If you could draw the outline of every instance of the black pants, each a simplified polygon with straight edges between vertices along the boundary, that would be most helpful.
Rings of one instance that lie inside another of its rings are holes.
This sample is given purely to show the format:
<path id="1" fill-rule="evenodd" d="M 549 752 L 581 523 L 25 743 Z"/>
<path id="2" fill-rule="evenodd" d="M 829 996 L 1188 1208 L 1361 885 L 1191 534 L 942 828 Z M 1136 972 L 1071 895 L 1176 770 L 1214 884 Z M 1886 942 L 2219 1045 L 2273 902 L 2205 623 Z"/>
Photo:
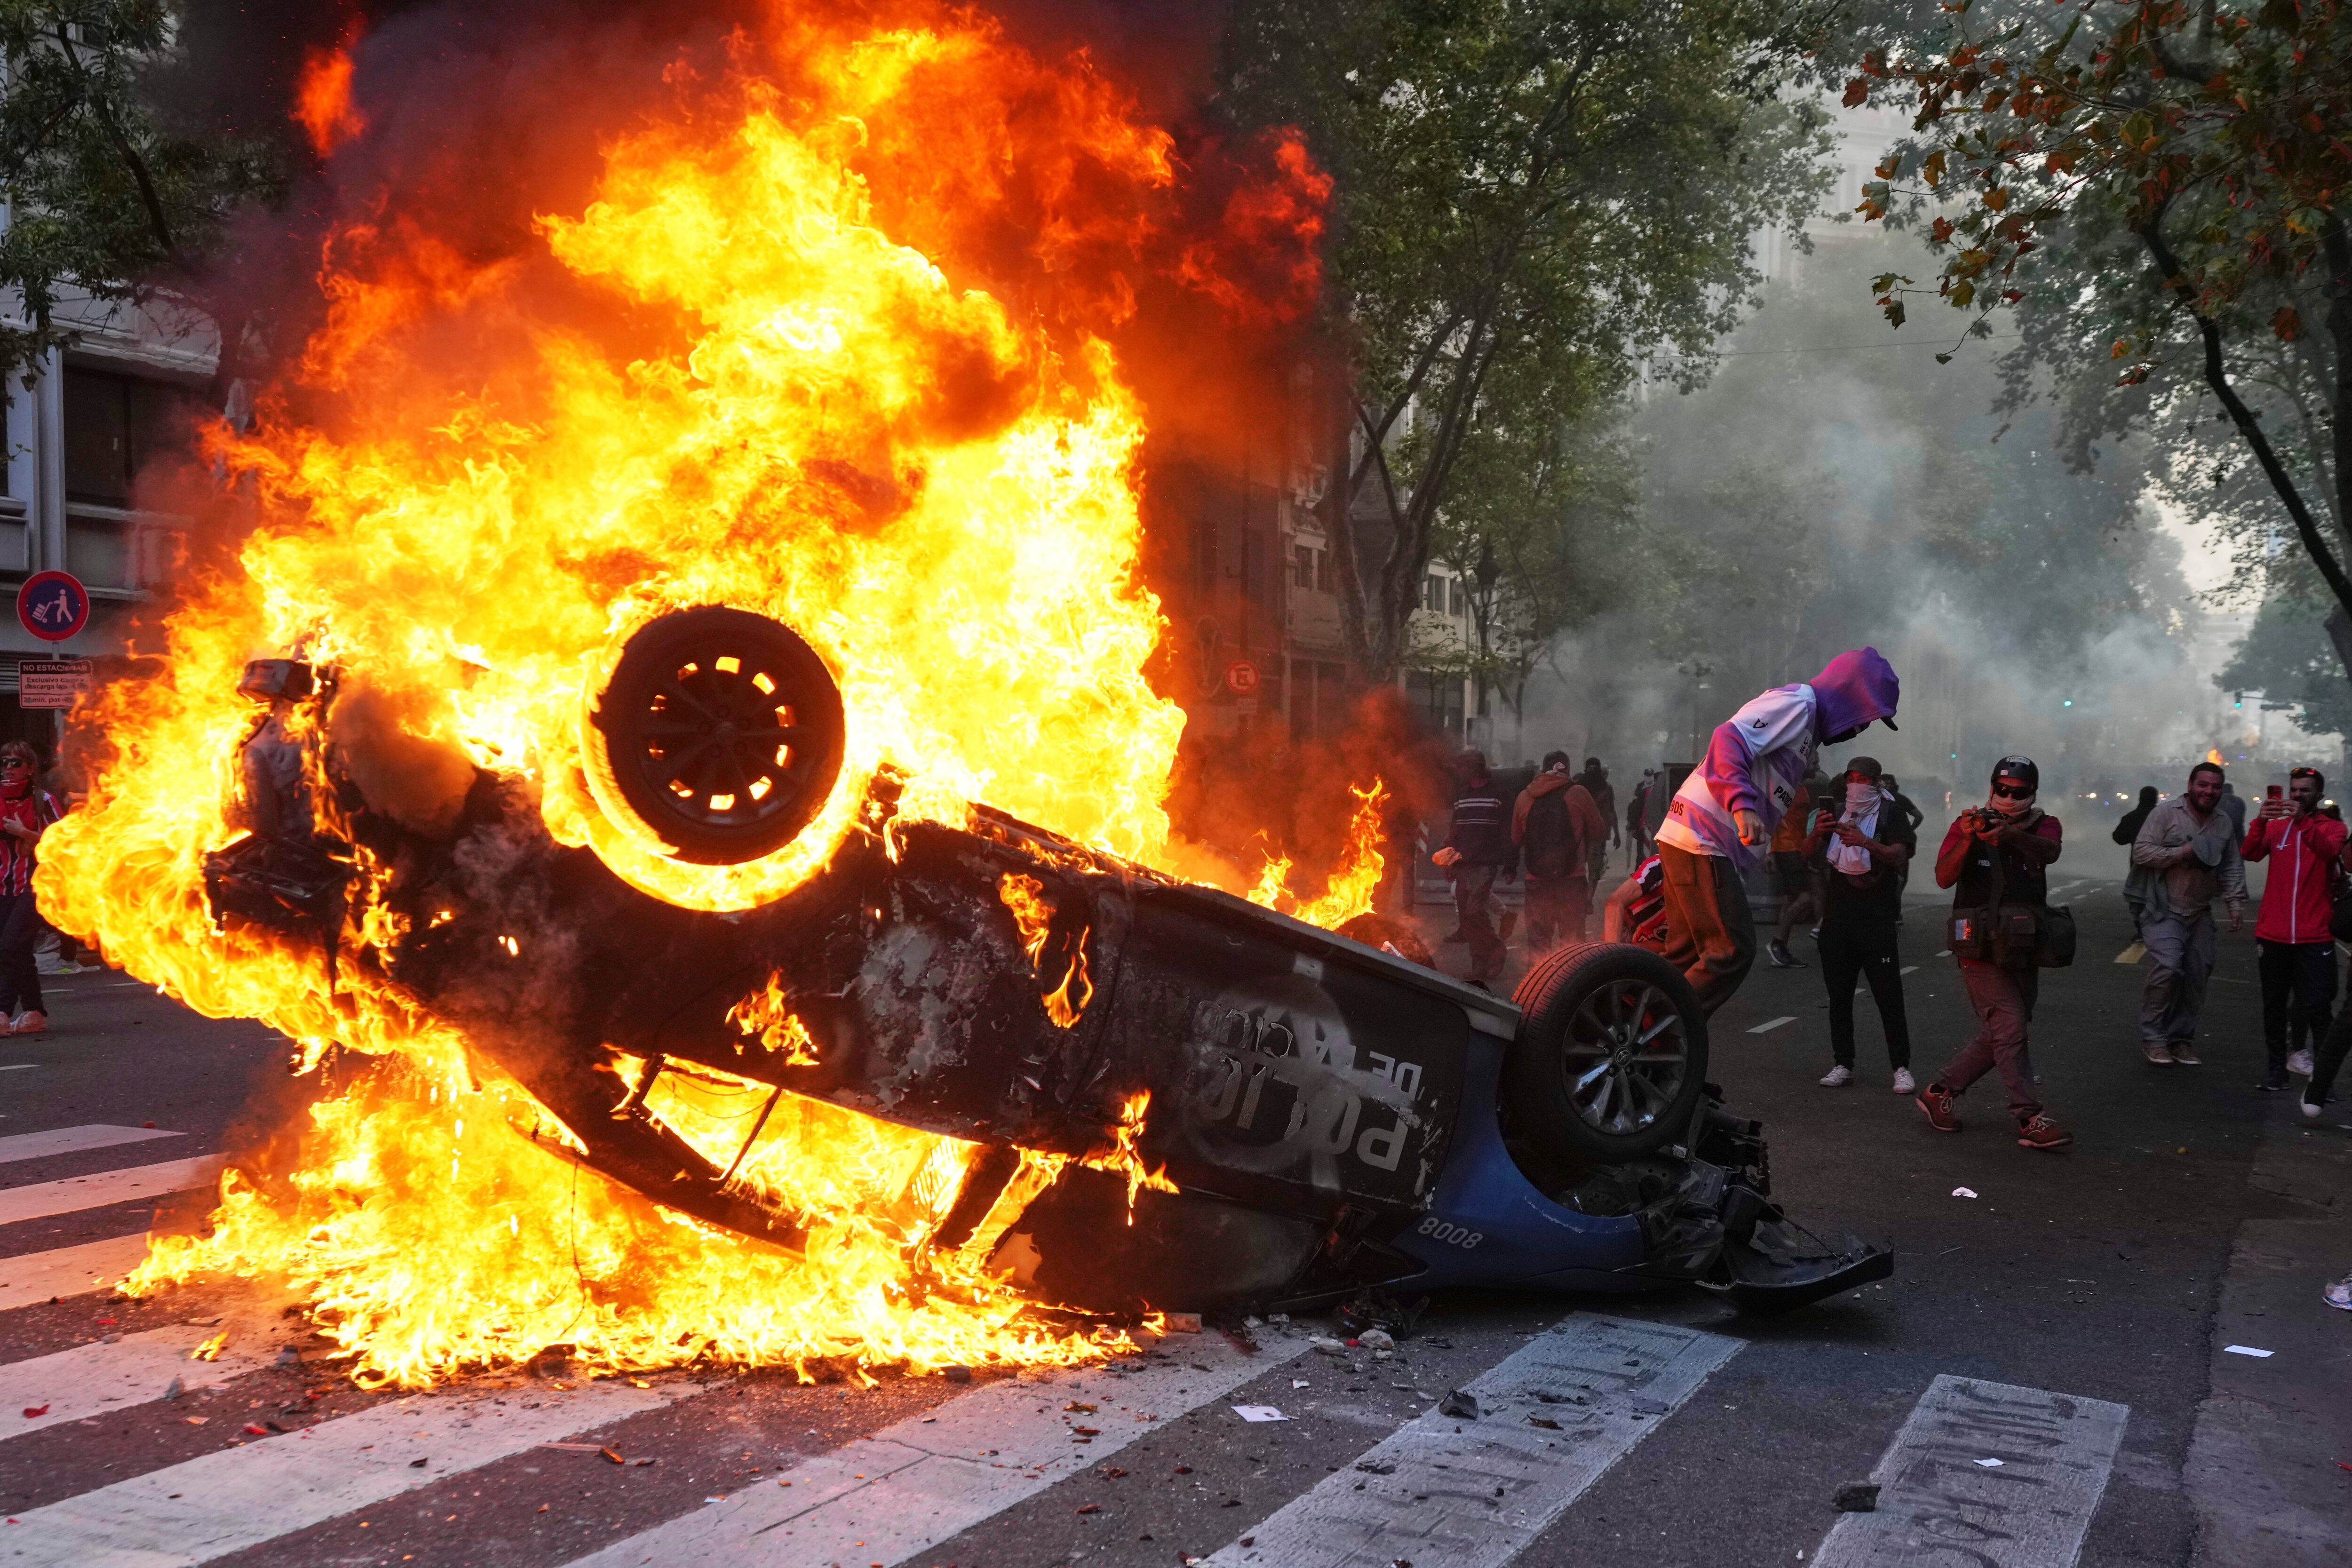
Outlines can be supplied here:
<path id="1" fill-rule="evenodd" d="M 1854 996 L 1857 979 L 1865 977 L 1880 1014 L 1891 1066 L 1899 1069 L 1910 1066 L 1911 1052 L 1895 929 L 1891 924 L 1846 926 L 1824 923 L 1817 950 L 1828 994 L 1832 1052 L 1837 1064 L 1851 1068 L 1854 1061 Z"/>
<path id="2" fill-rule="evenodd" d="M 35 949 L 45 928 L 32 893 L 0 894 L 0 1019 L 12 1018 L 21 1012 L 45 1012 Z"/>
<path id="3" fill-rule="evenodd" d="M 2348 1053 L 2352 1053 L 2352 1006 L 2348 1006 L 2336 1015 L 2329 1028 L 2315 1051 L 2315 1069 L 2305 1087 L 2303 1099 L 2306 1104 L 2322 1105 L 2327 1101 L 2334 1081 Z"/>
<path id="4" fill-rule="evenodd" d="M 2337 983 L 2333 942 L 2293 944 L 2262 940 L 2258 944 L 2258 972 L 2262 992 L 2263 1032 L 2270 1068 L 2282 1072 L 2291 1050 L 2319 1043 L 2327 1033 Z"/>

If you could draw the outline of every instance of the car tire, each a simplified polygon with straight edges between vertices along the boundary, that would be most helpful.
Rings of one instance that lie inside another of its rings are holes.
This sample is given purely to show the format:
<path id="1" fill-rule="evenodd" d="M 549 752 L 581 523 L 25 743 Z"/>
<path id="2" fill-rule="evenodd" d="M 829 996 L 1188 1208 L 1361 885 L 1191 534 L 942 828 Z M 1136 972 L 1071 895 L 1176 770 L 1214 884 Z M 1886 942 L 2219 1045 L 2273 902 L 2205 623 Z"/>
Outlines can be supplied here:
<path id="1" fill-rule="evenodd" d="M 623 644 L 609 679 L 588 704 L 581 729 L 583 770 L 597 805 L 622 832 L 675 859 L 709 865 L 740 865 L 764 857 L 790 842 L 821 808 L 839 773 L 845 744 L 840 691 L 822 659 L 793 630 L 771 617 L 718 605 L 665 613 L 636 628 Z"/>
<path id="2" fill-rule="evenodd" d="M 1513 1130 L 1544 1155 L 1572 1162 L 1610 1163 L 1646 1156 L 1681 1140 L 1704 1093 L 1707 1054 L 1706 1020 L 1694 991 L 1678 970 L 1649 949 L 1623 943 L 1594 943 L 1564 948 L 1538 962 L 1514 993 L 1524 1016 L 1506 1061 L 1505 1082 Z"/>

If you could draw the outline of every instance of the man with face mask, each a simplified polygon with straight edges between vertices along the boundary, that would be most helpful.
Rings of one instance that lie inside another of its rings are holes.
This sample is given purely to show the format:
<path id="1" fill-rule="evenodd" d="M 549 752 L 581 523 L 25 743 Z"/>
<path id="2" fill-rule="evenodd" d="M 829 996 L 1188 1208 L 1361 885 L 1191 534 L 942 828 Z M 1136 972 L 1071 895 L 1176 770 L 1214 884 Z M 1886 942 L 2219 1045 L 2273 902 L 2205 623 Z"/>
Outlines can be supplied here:
<path id="1" fill-rule="evenodd" d="M 2326 1035 L 2336 987 L 2334 945 L 2330 931 L 2333 874 L 2347 841 L 2347 826 L 2318 811 L 2325 777 L 2315 768 L 2293 769 L 2285 799 L 2265 799 L 2244 837 L 2240 851 L 2246 861 L 2269 860 L 2270 868 L 2255 930 L 2268 1061 L 2260 1089 L 2275 1092 L 2289 1088 L 2290 1047 L 2303 1057 L 2300 1070 L 2310 1071 L 2310 1047 Z"/>
<path id="2" fill-rule="evenodd" d="M 1989 1070 L 1999 1068 L 2022 1148 L 2053 1150 L 2072 1144 L 2073 1137 L 2042 1111 L 2028 1056 L 2028 1030 L 2038 994 L 2037 954 L 2022 944 L 1989 940 L 1987 927 L 2000 929 L 1992 914 L 2004 906 L 2045 907 L 2048 868 L 2063 851 L 2060 822 L 2037 808 L 2038 766 L 2028 757 L 2004 757 L 1993 769 L 1987 805 L 1963 812 L 1948 829 L 1935 864 L 1937 885 L 1956 890 L 1950 931 L 1963 984 L 1981 1026 L 1977 1036 L 1916 1100 L 1931 1126 L 1940 1131 L 1960 1131 L 1955 1100 Z"/>
<path id="3" fill-rule="evenodd" d="M 2192 1047 L 2207 984 L 2218 951 L 2210 905 L 2217 897 L 2228 902 L 2231 931 L 2240 930 L 2246 891 L 2241 844 L 2231 817 L 2221 806 L 2224 770 L 2209 761 L 2192 768 L 2184 795 L 2160 802 L 2146 819 L 2133 844 L 2132 865 L 2155 874 L 2147 886 L 2140 932 L 2151 966 L 2143 994 L 2140 1031 L 2145 1058 L 2152 1066 L 2201 1065 Z"/>
<path id="4" fill-rule="evenodd" d="M 1855 756 L 1847 763 L 1842 782 L 1843 798 L 1827 805 L 1811 827 L 1802 851 L 1809 859 L 1827 856 L 1827 887 L 1820 930 L 1819 954 L 1828 992 L 1833 1066 L 1819 1083 L 1835 1089 L 1852 1083 L 1855 1058 L 1853 1016 L 1856 980 L 1866 978 L 1880 1014 L 1896 1094 L 1915 1094 L 1898 945 L 1899 872 L 1916 849 L 1916 835 L 1884 790 L 1879 766 L 1872 757 Z"/>
<path id="5" fill-rule="evenodd" d="M 1704 1009 L 1710 1015 L 1736 992 L 1755 958 L 1755 930 L 1740 876 L 1766 855 L 1775 827 L 1794 802 L 1799 785 L 1812 770 L 1819 746 L 1848 741 L 1877 721 L 1893 727 L 1900 689 L 1895 671 L 1874 647 L 1841 653 L 1812 680 L 1763 692 L 1716 729 L 1704 762 L 1694 768 L 1674 797 L 1656 839 L 1663 868 L 1669 936 L 1664 956 L 1683 968 Z"/>

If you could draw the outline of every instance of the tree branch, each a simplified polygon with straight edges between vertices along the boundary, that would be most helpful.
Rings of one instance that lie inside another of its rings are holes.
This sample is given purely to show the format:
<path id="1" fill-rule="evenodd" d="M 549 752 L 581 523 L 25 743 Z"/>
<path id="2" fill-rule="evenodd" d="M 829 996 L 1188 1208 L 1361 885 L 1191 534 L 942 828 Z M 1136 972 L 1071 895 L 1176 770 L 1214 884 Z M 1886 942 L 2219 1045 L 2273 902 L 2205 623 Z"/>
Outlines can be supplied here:
<path id="1" fill-rule="evenodd" d="M 2194 289 L 2186 278 L 2161 228 L 2167 209 L 2161 206 L 2137 232 L 2159 268 L 2164 286 L 2196 325 L 2203 346 L 2203 375 L 2287 510 L 2307 553 L 2339 605 L 2352 616 L 2352 582 L 2321 531 L 2294 482 L 2277 456 L 2253 411 L 2244 402 L 2228 380 L 2219 326 L 2201 309 Z"/>

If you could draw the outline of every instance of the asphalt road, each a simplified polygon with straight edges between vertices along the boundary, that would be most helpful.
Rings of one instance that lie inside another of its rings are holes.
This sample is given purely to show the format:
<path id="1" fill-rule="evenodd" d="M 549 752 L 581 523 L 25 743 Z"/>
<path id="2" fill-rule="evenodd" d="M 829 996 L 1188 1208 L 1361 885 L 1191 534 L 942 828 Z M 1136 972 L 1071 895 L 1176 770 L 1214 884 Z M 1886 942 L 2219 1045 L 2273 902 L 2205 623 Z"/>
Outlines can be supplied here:
<path id="1" fill-rule="evenodd" d="M 2352 1105 L 2308 1130 L 2287 1097 L 2253 1093 L 2261 1049 L 2251 932 L 2224 939 L 2197 1068 L 2145 1066 L 2131 1028 L 2141 971 L 2112 962 L 2130 938 L 2112 882 L 2073 888 L 2084 933 L 2077 966 L 2045 977 L 2034 1047 L 2049 1108 L 2078 1138 L 2059 1154 L 2017 1148 L 1991 1079 L 1963 1100 L 1964 1132 L 1939 1136 L 1889 1088 L 1874 1009 L 1862 1000 L 1860 1081 L 1832 1091 L 1819 970 L 1759 970 L 1713 1026 L 1714 1076 L 1770 1134 L 1777 1195 L 1807 1225 L 1882 1239 L 1899 1255 L 1893 1280 L 1773 1321 L 1745 1320 L 1696 1291 L 1608 1300 L 1492 1294 L 1443 1299 L 1391 1356 L 1306 1346 L 1328 1323 L 1262 1324 L 1252 1336 L 1179 1335 L 1121 1366 L 1045 1379 L 887 1379 L 863 1390 L 771 1375 L 655 1378 L 646 1390 L 519 1376 L 404 1402 L 364 1394 L 258 1339 L 212 1388 L 157 1398 L 184 1346 L 260 1304 L 225 1288 L 124 1303 L 58 1275 L 57 1301 L 27 1295 L 38 1259 L 140 1232 L 159 1205 L 146 1193 L 0 1224 L 0 1562 L 462 1564 L 929 1563 L 994 1568 L 1181 1562 L 1593 1565 L 1897 1563 L 2296 1565 L 2352 1560 L 2352 1318 L 2320 1304 L 2320 1284 L 2352 1268 L 2342 1197 L 2352 1165 Z M 99 1125 L 166 1136 L 0 1162 L 0 1203 L 55 1208 L 26 1188 L 192 1160 L 223 1149 L 251 1105 L 284 1107 L 283 1044 L 254 1025 L 200 1020 L 116 973 L 58 981 L 50 1035 L 0 1044 L 0 1139 Z M 1905 933 L 1917 1071 L 1931 1077 L 1973 1027 L 1925 902 Z M 1842 1485 L 1901 1477 L 1951 1493 L 1952 1519 L 1902 1545 L 1890 1513 L 1839 1515 Z M 1482 1416 L 1444 1415 L 1437 1401 L 1468 1384 Z"/>

